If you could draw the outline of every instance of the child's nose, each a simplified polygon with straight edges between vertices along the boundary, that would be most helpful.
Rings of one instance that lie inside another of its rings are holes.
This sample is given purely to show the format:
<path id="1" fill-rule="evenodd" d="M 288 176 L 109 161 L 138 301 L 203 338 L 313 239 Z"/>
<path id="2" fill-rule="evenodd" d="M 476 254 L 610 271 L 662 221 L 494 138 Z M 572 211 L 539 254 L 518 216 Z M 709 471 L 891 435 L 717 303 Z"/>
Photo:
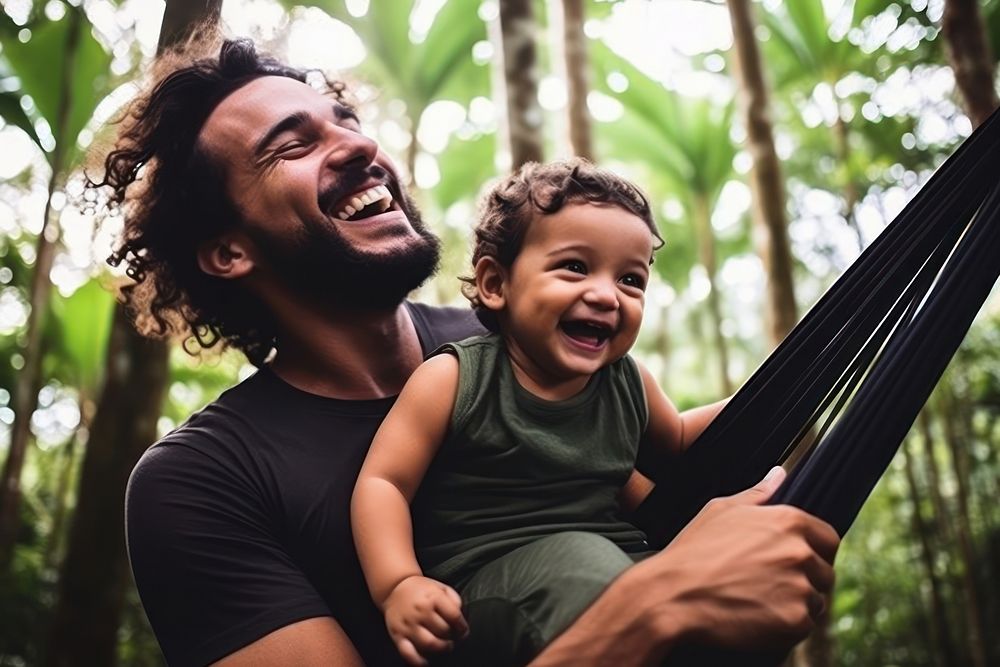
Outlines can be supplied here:
<path id="1" fill-rule="evenodd" d="M 593 307 L 605 309 L 617 309 L 619 305 L 617 293 L 614 285 L 610 284 L 606 281 L 592 281 L 585 293 L 583 298 L 584 302 Z"/>

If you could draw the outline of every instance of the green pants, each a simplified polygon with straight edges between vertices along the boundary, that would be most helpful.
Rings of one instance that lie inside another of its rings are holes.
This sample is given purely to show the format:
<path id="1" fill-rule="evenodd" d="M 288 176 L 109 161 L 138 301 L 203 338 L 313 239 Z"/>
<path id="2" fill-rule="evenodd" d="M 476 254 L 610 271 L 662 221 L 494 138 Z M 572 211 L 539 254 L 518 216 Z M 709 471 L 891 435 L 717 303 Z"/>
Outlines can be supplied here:
<path id="1" fill-rule="evenodd" d="M 551 641 L 577 619 L 617 576 L 640 559 L 653 553 L 627 554 L 611 541 L 598 535 L 581 532 L 566 532 L 553 535 L 524 546 L 490 563 L 477 572 L 460 591 L 463 602 L 463 612 L 470 625 L 470 634 L 437 664 L 457 666 L 510 667 L 527 664 Z"/>

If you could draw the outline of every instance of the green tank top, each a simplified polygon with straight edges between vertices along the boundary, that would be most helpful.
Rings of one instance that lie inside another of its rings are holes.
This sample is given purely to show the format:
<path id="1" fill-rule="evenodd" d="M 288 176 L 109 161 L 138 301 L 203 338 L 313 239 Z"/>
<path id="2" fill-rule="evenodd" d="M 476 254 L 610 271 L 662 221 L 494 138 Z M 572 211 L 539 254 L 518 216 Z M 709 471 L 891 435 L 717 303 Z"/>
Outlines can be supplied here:
<path id="1" fill-rule="evenodd" d="M 426 575 L 460 587 L 485 564 L 521 546 L 558 532 L 583 531 L 603 535 L 631 553 L 649 550 L 642 532 L 619 517 L 618 496 L 634 467 L 639 440 L 647 425 L 648 411 L 641 377 L 634 361 L 628 356 L 598 371 L 580 394 L 563 401 L 545 401 L 528 392 L 516 381 L 501 337 L 487 334 L 444 346 L 436 353 L 449 352 L 459 358 L 459 387 L 448 433 L 413 500 L 414 539 L 418 557 Z"/>

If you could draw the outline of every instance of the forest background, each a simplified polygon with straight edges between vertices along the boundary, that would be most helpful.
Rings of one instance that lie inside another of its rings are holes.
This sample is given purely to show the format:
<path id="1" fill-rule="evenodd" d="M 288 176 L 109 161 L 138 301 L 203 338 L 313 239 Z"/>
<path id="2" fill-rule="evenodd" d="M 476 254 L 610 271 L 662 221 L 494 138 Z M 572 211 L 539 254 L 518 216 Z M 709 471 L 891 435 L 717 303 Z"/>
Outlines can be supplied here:
<path id="1" fill-rule="evenodd" d="M 477 193 L 492 179 L 527 160 L 583 155 L 631 177 L 649 192 L 667 245 L 658 254 L 637 354 L 658 374 L 666 391 L 682 408 L 716 399 L 740 385 L 800 316 L 896 215 L 936 168 L 997 105 L 996 54 L 1000 52 L 1000 0 L 618 0 L 281 0 L 171 0 L 168 6 L 152 0 L 4 0 L 0 20 L 0 556 L 0 665 L 160 665 L 163 661 L 129 578 L 123 543 L 122 496 L 128 473 L 145 447 L 252 370 L 239 354 L 215 351 L 191 357 L 175 342 L 141 340 L 130 329 L 111 295 L 123 279 L 104 264 L 120 219 L 95 220 L 96 195 L 83 189 L 88 155 L 108 137 L 107 123 L 132 95 L 155 51 L 181 39 L 191 24 L 220 12 L 226 34 L 251 36 L 272 53 L 353 83 L 365 124 L 402 167 L 428 220 L 444 241 L 443 269 L 416 297 L 431 303 L 462 304 L 457 276 L 465 272 Z M 1000 299 L 987 305 L 841 548 L 833 605 L 822 629 L 795 651 L 789 664 L 816 667 L 831 665 L 999 665 L 1000 656 Z"/>

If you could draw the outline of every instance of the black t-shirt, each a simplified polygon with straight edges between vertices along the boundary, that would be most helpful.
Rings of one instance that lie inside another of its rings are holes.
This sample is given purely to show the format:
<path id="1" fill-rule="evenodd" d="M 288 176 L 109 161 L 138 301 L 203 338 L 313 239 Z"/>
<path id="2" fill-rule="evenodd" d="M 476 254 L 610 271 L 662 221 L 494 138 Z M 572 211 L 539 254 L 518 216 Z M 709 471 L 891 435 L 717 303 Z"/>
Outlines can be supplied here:
<path id="1" fill-rule="evenodd" d="M 168 662 L 172 665 L 203 665 L 219 659 L 283 626 L 308 618 L 330 615 L 341 625 L 369 666 L 401 664 L 365 586 L 350 532 L 349 502 L 357 476 L 374 434 L 396 398 L 351 401 L 325 398 L 297 390 L 264 368 L 223 395 L 147 451 L 132 472 L 125 501 L 128 552 L 141 600 Z M 424 352 L 483 331 L 471 311 L 408 304 Z"/>

